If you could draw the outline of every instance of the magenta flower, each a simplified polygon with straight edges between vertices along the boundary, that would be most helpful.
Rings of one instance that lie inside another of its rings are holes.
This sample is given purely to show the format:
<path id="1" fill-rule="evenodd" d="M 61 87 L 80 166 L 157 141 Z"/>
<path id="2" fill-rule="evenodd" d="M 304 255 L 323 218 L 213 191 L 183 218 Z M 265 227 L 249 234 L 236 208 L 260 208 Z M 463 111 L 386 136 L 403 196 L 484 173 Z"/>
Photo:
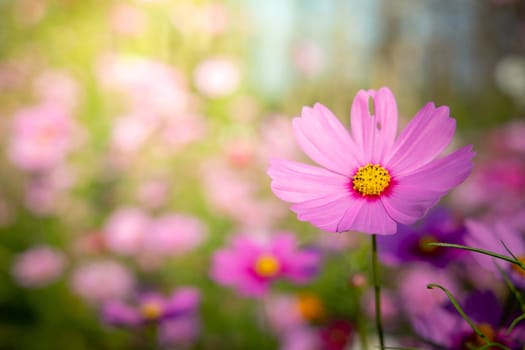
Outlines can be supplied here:
<path id="1" fill-rule="evenodd" d="M 351 230 L 379 234 L 394 234 L 397 230 L 397 223 L 411 224 L 420 218 L 451 189 L 465 180 L 472 168 L 472 145 L 466 146 L 446 156 L 438 157 L 451 142 L 455 129 L 455 120 L 449 117 L 449 108 L 444 106 L 437 108 L 432 102 L 425 105 L 397 138 L 397 106 L 394 97 L 388 88 L 358 92 L 351 108 L 351 133 L 341 124 L 330 110 L 318 103 L 312 108 L 304 107 L 301 116 L 293 120 L 294 135 L 301 148 L 320 167 L 274 158 L 268 172 L 272 179 L 272 190 L 281 199 L 292 204 L 291 208 L 298 216 L 298 220 L 307 221 L 325 231 L 340 232 Z M 375 112 L 370 113 L 369 106 L 371 101 Z"/>
<path id="2" fill-rule="evenodd" d="M 172 319 L 191 316 L 195 316 L 200 303 L 200 293 L 197 289 L 190 287 L 182 287 L 177 289 L 168 297 L 156 292 L 149 292 L 139 295 L 135 304 L 131 305 L 117 299 L 109 301 L 103 305 L 102 312 L 103 318 L 107 324 L 117 326 L 132 327 L 154 322 L 156 323 Z"/>
<path id="3" fill-rule="evenodd" d="M 266 293 L 272 282 L 278 279 L 287 279 L 296 283 L 304 283 L 309 281 L 316 275 L 320 261 L 320 255 L 317 251 L 306 249 L 298 249 L 295 236 L 289 233 L 281 233 L 275 235 L 267 241 L 262 241 L 246 235 L 237 235 L 232 242 L 231 247 L 217 251 L 213 257 L 213 264 L 211 275 L 214 280 L 221 284 L 234 287 L 242 294 L 250 296 L 261 296 Z"/>
<path id="4" fill-rule="evenodd" d="M 54 281 L 60 277 L 65 267 L 66 260 L 63 254 L 59 251 L 50 247 L 41 245 L 33 247 L 16 256 L 11 271 L 16 280 L 21 286 L 28 287 L 42 287 Z"/>
<path id="5" fill-rule="evenodd" d="M 468 229 L 468 233 L 465 239 L 466 244 L 472 247 L 479 248 L 491 251 L 501 255 L 511 256 L 511 252 L 521 263 L 525 262 L 525 239 L 519 230 L 507 222 L 499 221 L 490 224 L 470 219 L 466 223 Z M 503 269 L 517 286 L 525 288 L 525 271 L 520 266 L 503 261 L 484 254 L 473 253 L 472 258 L 476 260 L 480 265 L 488 270 L 499 274 L 499 269 Z"/>
<path id="6" fill-rule="evenodd" d="M 48 103 L 25 108 L 17 112 L 14 118 L 7 151 L 10 159 L 16 166 L 23 170 L 36 172 L 49 170 L 62 162 L 73 145 L 73 136 L 74 124 L 69 115 L 66 109 L 61 106 Z"/>

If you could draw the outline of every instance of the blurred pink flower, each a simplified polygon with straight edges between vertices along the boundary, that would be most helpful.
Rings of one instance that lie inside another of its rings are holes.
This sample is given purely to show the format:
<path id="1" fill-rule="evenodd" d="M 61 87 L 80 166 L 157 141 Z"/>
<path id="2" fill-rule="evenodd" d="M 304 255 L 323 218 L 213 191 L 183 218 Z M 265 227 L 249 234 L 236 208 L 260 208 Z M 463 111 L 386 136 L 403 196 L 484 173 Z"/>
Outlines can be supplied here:
<path id="1" fill-rule="evenodd" d="M 319 74 L 324 67 L 325 61 L 324 52 L 320 45 L 314 42 L 310 41 L 305 41 L 297 44 L 293 49 L 292 56 L 292 60 L 295 67 L 300 73 L 308 77 L 314 76 L 317 74 Z"/>
<path id="2" fill-rule="evenodd" d="M 525 133 L 525 122 L 521 120 L 514 120 L 494 130 L 493 129 L 489 136 L 490 144 L 491 148 L 500 152 L 516 152 L 525 153 L 525 139 L 523 136 Z"/>
<path id="3" fill-rule="evenodd" d="M 293 120 L 295 137 L 304 152 L 321 167 L 279 159 L 272 160 L 268 173 L 272 179 L 272 190 L 281 199 L 292 204 L 291 208 L 298 216 L 299 220 L 307 221 L 321 229 L 334 232 L 359 231 L 371 234 L 394 234 L 397 230 L 397 223 L 410 224 L 419 219 L 449 191 L 465 180 L 471 170 L 473 153 L 471 144 L 444 157 L 437 158 L 451 142 L 455 129 L 455 120 L 449 117 L 449 107 L 435 107 L 433 103 L 426 104 L 396 139 L 397 123 L 397 106 L 394 97 L 388 87 L 377 90 L 359 91 L 354 99 L 351 111 L 351 133 L 340 123 L 330 110 L 318 103 L 313 108 L 303 107 L 302 116 Z M 371 114 L 369 104 L 373 100 L 375 114 Z"/>
<path id="4" fill-rule="evenodd" d="M 203 139 L 207 131 L 207 127 L 206 120 L 199 115 L 189 113 L 168 117 L 159 127 L 159 136 L 165 145 L 165 148 L 171 152 L 175 152 L 180 151 L 181 148 L 189 144 Z"/>
<path id="5" fill-rule="evenodd" d="M 489 223 L 471 219 L 466 221 L 468 233 L 465 238 L 465 242 L 468 246 L 487 250 L 502 255 L 511 257 L 511 254 L 507 251 L 507 247 L 517 259 L 525 264 L 525 236 L 508 222 L 500 221 Z M 520 287 L 525 287 L 525 270 L 516 265 L 492 257 L 488 255 L 476 253 L 471 253 L 472 258 L 482 266 L 488 270 L 499 274 L 499 268 L 506 271 L 513 283 Z"/>
<path id="6" fill-rule="evenodd" d="M 126 267 L 114 261 L 108 260 L 92 261 L 79 266 L 73 271 L 71 283 L 73 291 L 85 300 L 92 303 L 97 304 L 109 301 L 115 299 L 120 299 L 126 297 L 132 290 L 135 284 L 134 277 Z"/>
<path id="7" fill-rule="evenodd" d="M 145 142 L 152 133 L 153 130 L 151 122 L 142 115 L 130 114 L 116 119 L 112 131 L 112 145 L 119 151 L 125 153 L 132 153 L 137 151 Z"/>
<path id="8" fill-rule="evenodd" d="M 399 302 L 393 293 L 387 290 L 381 290 L 381 317 L 382 321 L 385 326 L 390 328 L 394 327 L 399 326 L 398 322 L 400 314 Z M 375 320 L 375 307 L 374 292 L 370 288 L 363 297 L 362 302 L 362 308 L 370 320 Z"/>
<path id="9" fill-rule="evenodd" d="M 242 177 L 240 173 L 234 171 L 220 161 L 210 160 L 203 167 L 202 173 L 203 179 L 203 186 L 207 201 L 216 211 L 233 219 L 244 228 L 258 229 L 271 227 L 276 220 L 282 217 L 286 214 L 286 208 L 272 199 L 259 198 L 258 194 L 259 190 L 256 183 L 252 179 Z"/>
<path id="10" fill-rule="evenodd" d="M 518 156 L 507 154 L 500 154 L 482 160 L 475 166 L 471 177 L 454 192 L 451 197 L 455 206 L 464 212 L 472 212 L 484 209 L 488 211 L 505 212 L 512 212 L 524 206 L 525 202 L 525 160 Z"/>
<path id="11" fill-rule="evenodd" d="M 171 21 L 174 27 L 184 33 L 189 33 L 194 32 L 203 34 L 211 37 L 223 34 L 228 26 L 230 21 L 227 10 L 222 3 L 208 3 L 196 5 L 185 3 L 183 4 L 177 4 L 171 15 Z"/>
<path id="12" fill-rule="evenodd" d="M 165 180 L 159 179 L 154 179 L 145 181 L 138 186 L 137 197 L 141 204 L 146 207 L 152 209 L 161 207 L 167 200 L 169 195 L 169 184 Z"/>
<path id="13" fill-rule="evenodd" d="M 292 330 L 306 325 L 305 319 L 302 316 L 297 306 L 298 304 L 297 298 L 294 295 L 278 294 L 276 295 L 271 295 L 267 298 L 264 299 L 264 307 L 265 314 L 263 317 L 268 320 L 271 328 L 278 334 L 284 334 Z"/>
<path id="14" fill-rule="evenodd" d="M 261 143 L 258 148 L 262 160 L 267 164 L 270 159 L 274 157 L 296 159 L 300 156 L 299 148 L 293 139 L 293 133 L 292 126 L 288 117 L 280 115 L 275 115 L 266 120 L 262 123 L 260 131 L 261 135 Z"/>
<path id="15" fill-rule="evenodd" d="M 224 57 L 212 57 L 203 61 L 195 68 L 194 75 L 194 82 L 198 91 L 204 95 L 211 98 L 220 98 L 232 94 L 238 87 L 240 83 L 241 74 L 237 63 L 230 58 Z"/>
<path id="16" fill-rule="evenodd" d="M 64 255 L 56 249 L 46 246 L 35 246 L 16 256 L 12 269 L 12 273 L 17 282 L 22 286 L 27 287 L 42 287 L 54 281 L 60 277 L 65 267 L 65 263 L 66 263 Z"/>
<path id="17" fill-rule="evenodd" d="M 73 76 L 65 71 L 59 71 L 49 70 L 42 73 L 34 80 L 33 85 L 35 95 L 39 97 L 42 102 L 47 103 L 65 108 L 67 110 L 71 110 L 77 105 L 79 97 L 79 89 L 78 82 L 73 77 Z"/>
<path id="18" fill-rule="evenodd" d="M 25 199 L 25 205 L 34 215 L 44 216 L 53 214 L 60 210 L 64 202 L 66 192 L 74 183 L 75 177 L 70 168 L 64 165 L 60 165 L 42 173 L 34 174 L 31 178 L 26 188 Z"/>
<path id="19" fill-rule="evenodd" d="M 313 279 L 317 274 L 321 260 L 319 252 L 313 250 L 299 249 L 294 234 L 282 232 L 274 235 L 266 240 L 259 240 L 255 237 L 246 235 L 237 235 L 232 239 L 230 247 L 216 251 L 213 256 L 211 275 L 214 280 L 220 284 L 233 287 L 242 294 L 254 297 L 260 297 L 265 294 L 276 279 L 286 279 L 296 283 L 305 283 Z"/>
<path id="20" fill-rule="evenodd" d="M 140 35 L 144 30 L 146 26 L 146 21 L 147 19 L 145 13 L 135 6 L 129 4 L 119 3 L 121 4 L 116 4 L 111 8 L 109 18 L 110 24 L 113 30 L 119 35 L 133 37 Z"/>
<path id="21" fill-rule="evenodd" d="M 429 265 L 415 265 L 403 273 L 399 283 L 399 289 L 401 304 L 410 317 L 431 313 L 437 306 L 443 305 L 449 301 L 447 295 L 438 289 L 428 289 L 427 285 L 433 283 L 438 284 L 448 289 L 455 297 L 459 296 L 459 289 L 455 280 L 451 277 L 449 272 L 445 270 L 432 267 Z"/>
<path id="22" fill-rule="evenodd" d="M 198 246 L 203 243 L 207 233 L 206 228 L 200 220 L 193 216 L 181 214 L 166 214 L 153 220 L 143 241 L 142 246 L 143 251 L 160 255 L 182 254 L 190 251 L 194 249 Z"/>
<path id="23" fill-rule="evenodd" d="M 72 146 L 72 136 L 73 124 L 68 114 L 61 106 L 54 104 L 44 104 L 23 109 L 17 112 L 14 118 L 7 152 L 11 161 L 21 169 L 29 171 L 40 171 L 47 170 L 61 163 Z"/>
<path id="24" fill-rule="evenodd" d="M 137 253 L 143 246 L 145 236 L 148 232 L 150 226 L 151 220 L 147 214 L 142 209 L 130 207 L 125 207 L 117 210 L 111 214 L 107 220 L 103 231 L 108 249 L 119 254 L 128 255 Z"/>
<path id="25" fill-rule="evenodd" d="M 189 103 L 189 93 L 182 73 L 173 67 L 159 61 L 137 56 L 128 56 L 110 55 L 102 58 L 98 68 L 98 77 L 102 84 L 107 87 L 123 94 L 129 98 L 132 110 L 147 111 L 152 117 L 165 116 L 171 116 L 185 111 Z"/>
<path id="26" fill-rule="evenodd" d="M 118 300 L 112 300 L 103 305 L 102 312 L 105 320 L 108 324 L 120 326 L 136 326 L 148 323 L 155 323 L 179 317 L 189 316 L 193 316 L 200 304 L 200 292 L 196 288 L 188 287 L 182 287 L 173 291 L 171 295 L 167 297 L 155 291 L 150 291 L 139 294 L 136 298 L 134 305 L 129 305 Z M 131 317 L 133 312 L 136 317 Z"/>
<path id="27" fill-rule="evenodd" d="M 318 330 L 314 328 L 303 327 L 301 328 L 296 328 L 285 334 L 284 335 L 281 340 L 280 350 L 315 350 L 324 349 L 321 342 L 321 338 Z"/>
<path id="28" fill-rule="evenodd" d="M 257 146 L 255 140 L 245 137 L 247 138 L 240 138 L 232 140 L 226 143 L 223 147 L 223 151 L 228 161 L 232 166 L 240 168 L 247 167 L 254 164 Z"/>

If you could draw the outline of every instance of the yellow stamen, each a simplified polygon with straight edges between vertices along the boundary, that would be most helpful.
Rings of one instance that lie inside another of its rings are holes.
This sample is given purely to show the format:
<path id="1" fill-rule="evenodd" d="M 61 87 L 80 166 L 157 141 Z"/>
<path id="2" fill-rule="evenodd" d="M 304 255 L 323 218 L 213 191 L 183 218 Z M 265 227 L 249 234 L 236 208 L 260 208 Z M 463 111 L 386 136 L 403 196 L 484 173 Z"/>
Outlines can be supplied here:
<path id="1" fill-rule="evenodd" d="M 156 302 L 151 301 L 143 304 L 140 309 L 142 315 L 148 320 L 154 320 L 160 317 L 162 313 L 162 309 L 160 304 Z"/>
<path id="2" fill-rule="evenodd" d="M 492 327 L 492 326 L 486 323 L 482 323 L 477 326 L 478 328 L 481 332 L 486 337 L 486 341 L 491 342 L 495 340 L 496 334 L 495 330 Z M 487 345 L 486 344 L 485 340 L 478 335 L 476 335 L 475 342 L 476 347 L 480 346 Z"/>
<path id="3" fill-rule="evenodd" d="M 268 254 L 264 254 L 257 259 L 255 263 L 255 272 L 261 277 L 269 278 L 277 275 L 280 269 L 280 264 L 278 260 L 273 256 Z"/>
<path id="4" fill-rule="evenodd" d="M 353 189 L 363 196 L 379 196 L 387 189 L 390 183 L 391 179 L 389 172 L 385 168 L 378 164 L 373 165 L 369 163 L 365 166 L 360 167 L 352 178 Z"/>
<path id="5" fill-rule="evenodd" d="M 300 295 L 299 294 L 297 306 L 300 314 L 305 320 L 312 321 L 317 320 L 323 317 L 324 313 L 324 308 L 322 302 L 320 298 L 313 294 L 305 293 Z"/>
<path id="6" fill-rule="evenodd" d="M 428 243 L 436 243 L 438 242 L 434 236 L 430 235 L 425 235 L 419 239 L 419 248 L 421 252 L 428 253 L 432 253 L 439 249 L 439 247 L 435 246 L 428 245 Z"/>
<path id="7" fill-rule="evenodd" d="M 521 267 L 519 265 L 513 264 L 512 267 L 514 270 L 515 271 L 524 278 L 525 278 L 525 270 Z M 525 264 L 525 256 L 522 256 L 516 259 Z"/>

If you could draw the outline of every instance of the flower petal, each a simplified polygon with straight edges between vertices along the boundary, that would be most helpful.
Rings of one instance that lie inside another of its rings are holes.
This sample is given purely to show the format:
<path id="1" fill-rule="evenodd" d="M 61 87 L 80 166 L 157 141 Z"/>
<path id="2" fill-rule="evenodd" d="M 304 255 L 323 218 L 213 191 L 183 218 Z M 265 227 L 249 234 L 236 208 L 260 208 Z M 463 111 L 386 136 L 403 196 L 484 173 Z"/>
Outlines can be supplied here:
<path id="1" fill-rule="evenodd" d="M 413 186 L 407 181 L 399 181 L 388 195 L 381 198 L 384 206 L 389 215 L 397 222 L 408 225 L 414 223 L 425 215 L 428 210 L 436 204 L 444 193 L 442 191 L 428 190 L 421 186 Z"/>
<path id="2" fill-rule="evenodd" d="M 323 230 L 330 232 L 341 232 L 338 228 L 338 224 L 350 207 L 355 206 L 356 202 L 347 191 L 324 196 L 319 198 L 295 204 L 291 206 L 291 210 L 297 213 L 298 220 L 311 222 L 315 226 Z"/>
<path id="3" fill-rule="evenodd" d="M 357 231 L 370 234 L 391 234 L 395 233 L 397 229 L 397 225 L 389 216 L 385 210 L 380 200 L 356 199 L 352 206 L 348 208 L 341 220 L 339 222 L 337 228 L 337 232 L 352 231 Z"/>
<path id="4" fill-rule="evenodd" d="M 475 155 L 470 144 L 445 157 L 433 161 L 422 167 L 412 174 L 406 176 L 396 177 L 396 182 L 389 194 L 381 198 L 385 208 L 391 217 L 398 222 L 405 224 L 412 224 L 420 218 L 446 194 L 452 187 L 456 186 L 466 179 L 472 168 L 472 157 Z"/>
<path id="5" fill-rule="evenodd" d="M 394 143 L 395 136 L 397 129 L 397 105 L 393 95 L 388 88 L 382 88 L 377 91 L 371 90 L 368 91 L 360 90 L 355 97 L 351 109 L 351 121 L 352 137 L 360 152 L 363 156 L 360 160 L 362 165 L 366 163 L 383 163 L 384 157 L 388 154 Z M 369 99 L 373 98 L 374 108 L 374 115 L 371 115 L 369 108 Z"/>
<path id="6" fill-rule="evenodd" d="M 409 173 L 427 164 L 438 156 L 447 146 L 451 141 L 455 131 L 455 120 L 449 117 L 449 108 L 445 106 L 435 108 L 434 103 L 427 103 L 416 115 L 403 131 L 400 135 L 393 147 L 392 151 L 385 159 L 385 165 L 392 169 L 397 169 L 397 176 Z"/>
<path id="7" fill-rule="evenodd" d="M 422 191 L 441 191 L 443 195 L 452 188 L 462 183 L 471 172 L 473 164 L 472 159 L 475 154 L 472 150 L 472 145 L 468 145 L 444 157 L 432 161 L 424 166 L 419 168 L 414 172 L 405 176 L 395 175 L 397 180 L 409 183 L 414 186 L 420 186 Z"/>
<path id="8" fill-rule="evenodd" d="M 331 194 L 344 193 L 348 192 L 347 186 L 349 182 L 349 178 L 322 168 L 300 163 L 277 159 L 272 159 L 268 173 L 272 179 L 271 188 L 276 196 L 285 201 L 294 203 L 301 202 L 322 197 Z"/>
<path id="9" fill-rule="evenodd" d="M 355 148 L 354 144 L 347 130 L 333 114 L 330 110 L 320 104 L 316 104 L 314 108 L 304 107 L 300 117 L 294 118 L 293 123 L 293 127 L 294 135 L 298 143 L 305 153 L 314 161 L 320 165 L 334 172 L 344 175 L 348 175 L 359 166 L 352 153 Z"/>

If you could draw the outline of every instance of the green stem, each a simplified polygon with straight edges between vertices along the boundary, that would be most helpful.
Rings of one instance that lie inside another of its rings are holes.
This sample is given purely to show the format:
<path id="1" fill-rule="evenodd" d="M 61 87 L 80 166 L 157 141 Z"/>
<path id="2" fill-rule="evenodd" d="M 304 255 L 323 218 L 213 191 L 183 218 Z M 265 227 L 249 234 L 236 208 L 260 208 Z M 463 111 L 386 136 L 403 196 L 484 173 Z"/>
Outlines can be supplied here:
<path id="1" fill-rule="evenodd" d="M 376 236 L 374 233 L 372 236 L 372 273 L 373 281 L 375 296 L 375 321 L 379 339 L 380 347 L 381 350 L 385 349 L 383 332 L 381 318 L 381 307 L 379 275 L 379 267 L 377 253 L 377 249 Z"/>
<path id="2" fill-rule="evenodd" d="M 436 284 L 428 284 L 427 287 L 428 289 L 439 288 L 445 293 L 456 310 L 461 316 L 469 325 L 472 329 L 485 343 L 489 343 L 489 341 L 484 334 L 476 325 L 466 314 L 460 306 L 456 299 L 452 295 L 446 288 L 440 285 Z"/>
<path id="3" fill-rule="evenodd" d="M 442 247 L 454 248 L 461 249 L 471 251 L 487 255 L 503 260 L 510 262 L 520 267 L 525 270 L 525 264 L 519 260 L 503 255 L 483 249 L 475 248 L 456 244 L 436 242 L 437 243 L 427 243 L 431 246 Z"/>

